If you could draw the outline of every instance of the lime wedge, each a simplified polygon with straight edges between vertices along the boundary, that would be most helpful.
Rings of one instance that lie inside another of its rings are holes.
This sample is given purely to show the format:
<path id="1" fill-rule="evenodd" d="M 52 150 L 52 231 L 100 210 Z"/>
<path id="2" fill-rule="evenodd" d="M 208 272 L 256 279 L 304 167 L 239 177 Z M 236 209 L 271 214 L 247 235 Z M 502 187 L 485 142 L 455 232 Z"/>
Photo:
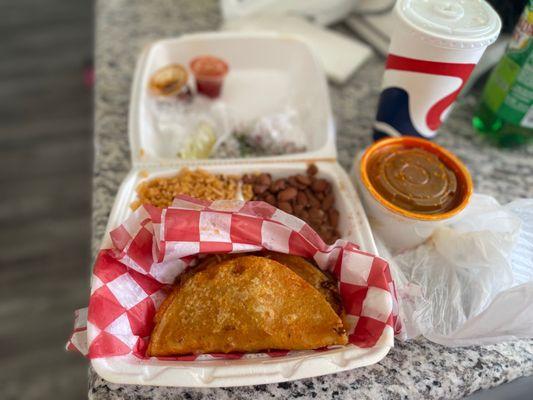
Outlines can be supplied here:
<path id="1" fill-rule="evenodd" d="M 211 125 L 206 122 L 202 122 L 197 125 L 196 131 L 188 137 L 184 144 L 183 149 L 178 154 L 178 156 L 184 159 L 201 159 L 208 158 L 216 141 L 216 135 Z"/>

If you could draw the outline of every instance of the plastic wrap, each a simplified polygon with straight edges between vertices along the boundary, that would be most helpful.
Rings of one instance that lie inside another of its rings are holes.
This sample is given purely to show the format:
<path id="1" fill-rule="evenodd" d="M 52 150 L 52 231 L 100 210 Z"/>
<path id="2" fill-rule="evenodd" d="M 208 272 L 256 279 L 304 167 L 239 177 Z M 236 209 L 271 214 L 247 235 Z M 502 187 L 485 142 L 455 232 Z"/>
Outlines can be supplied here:
<path id="1" fill-rule="evenodd" d="M 401 309 L 401 317 L 405 327 L 403 338 L 411 338 L 422 335 L 433 341 L 444 345 L 455 346 L 497 342 L 522 337 L 533 337 L 533 200 L 519 200 L 502 207 L 492 197 L 474 194 L 471 204 L 461 219 L 446 226 L 438 228 L 428 241 L 414 249 L 395 256 L 391 262 L 399 290 Z"/>

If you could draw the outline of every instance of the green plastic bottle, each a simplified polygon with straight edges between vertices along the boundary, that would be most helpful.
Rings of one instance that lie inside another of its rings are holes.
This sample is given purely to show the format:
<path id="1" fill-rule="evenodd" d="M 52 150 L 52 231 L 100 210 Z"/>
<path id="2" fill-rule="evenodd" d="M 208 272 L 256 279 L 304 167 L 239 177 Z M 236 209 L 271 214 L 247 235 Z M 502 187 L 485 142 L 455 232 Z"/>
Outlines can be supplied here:
<path id="1" fill-rule="evenodd" d="M 473 125 L 476 130 L 487 137 L 495 144 L 502 147 L 512 147 L 524 144 L 533 140 L 533 0 L 529 0 L 514 31 L 513 36 L 505 54 L 491 74 L 485 86 L 479 106 L 473 118 Z"/>

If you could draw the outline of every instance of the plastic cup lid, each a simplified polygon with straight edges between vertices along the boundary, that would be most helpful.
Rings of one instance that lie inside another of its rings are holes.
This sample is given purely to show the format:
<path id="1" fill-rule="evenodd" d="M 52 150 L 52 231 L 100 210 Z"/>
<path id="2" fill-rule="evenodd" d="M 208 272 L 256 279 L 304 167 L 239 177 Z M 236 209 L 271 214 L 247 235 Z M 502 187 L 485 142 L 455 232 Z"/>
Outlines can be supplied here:
<path id="1" fill-rule="evenodd" d="M 227 74 L 229 68 L 226 62 L 219 58 L 212 56 L 205 55 L 207 56 L 199 56 L 193 59 L 190 63 L 190 67 L 194 75 L 198 77 L 209 79 L 219 79 L 223 77 Z"/>
<path id="2" fill-rule="evenodd" d="M 463 48 L 485 47 L 494 42 L 498 36 L 501 28 L 501 21 L 498 15 L 490 5 L 485 0 L 399 0 L 397 9 L 398 15 L 412 27 L 416 32 L 436 38 L 442 47 Z"/>

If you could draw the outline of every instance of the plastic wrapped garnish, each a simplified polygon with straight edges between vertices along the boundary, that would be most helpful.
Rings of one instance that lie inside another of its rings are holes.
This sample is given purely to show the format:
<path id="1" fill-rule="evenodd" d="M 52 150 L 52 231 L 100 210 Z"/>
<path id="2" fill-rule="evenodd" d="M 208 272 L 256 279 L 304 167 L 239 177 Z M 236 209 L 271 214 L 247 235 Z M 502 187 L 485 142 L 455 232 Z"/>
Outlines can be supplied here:
<path id="1" fill-rule="evenodd" d="M 178 153 L 178 157 L 185 159 L 201 159 L 208 158 L 216 142 L 217 138 L 212 125 L 206 122 L 202 122 L 197 125 L 195 132 L 188 136 L 182 148 Z"/>
<path id="2" fill-rule="evenodd" d="M 298 153 L 306 151 L 306 146 L 303 140 L 305 136 L 300 123 L 298 113 L 293 109 L 288 108 L 273 114 L 265 115 L 250 121 L 239 121 L 233 128 L 233 132 L 222 140 L 214 149 L 211 158 L 230 158 L 268 156 Z"/>

